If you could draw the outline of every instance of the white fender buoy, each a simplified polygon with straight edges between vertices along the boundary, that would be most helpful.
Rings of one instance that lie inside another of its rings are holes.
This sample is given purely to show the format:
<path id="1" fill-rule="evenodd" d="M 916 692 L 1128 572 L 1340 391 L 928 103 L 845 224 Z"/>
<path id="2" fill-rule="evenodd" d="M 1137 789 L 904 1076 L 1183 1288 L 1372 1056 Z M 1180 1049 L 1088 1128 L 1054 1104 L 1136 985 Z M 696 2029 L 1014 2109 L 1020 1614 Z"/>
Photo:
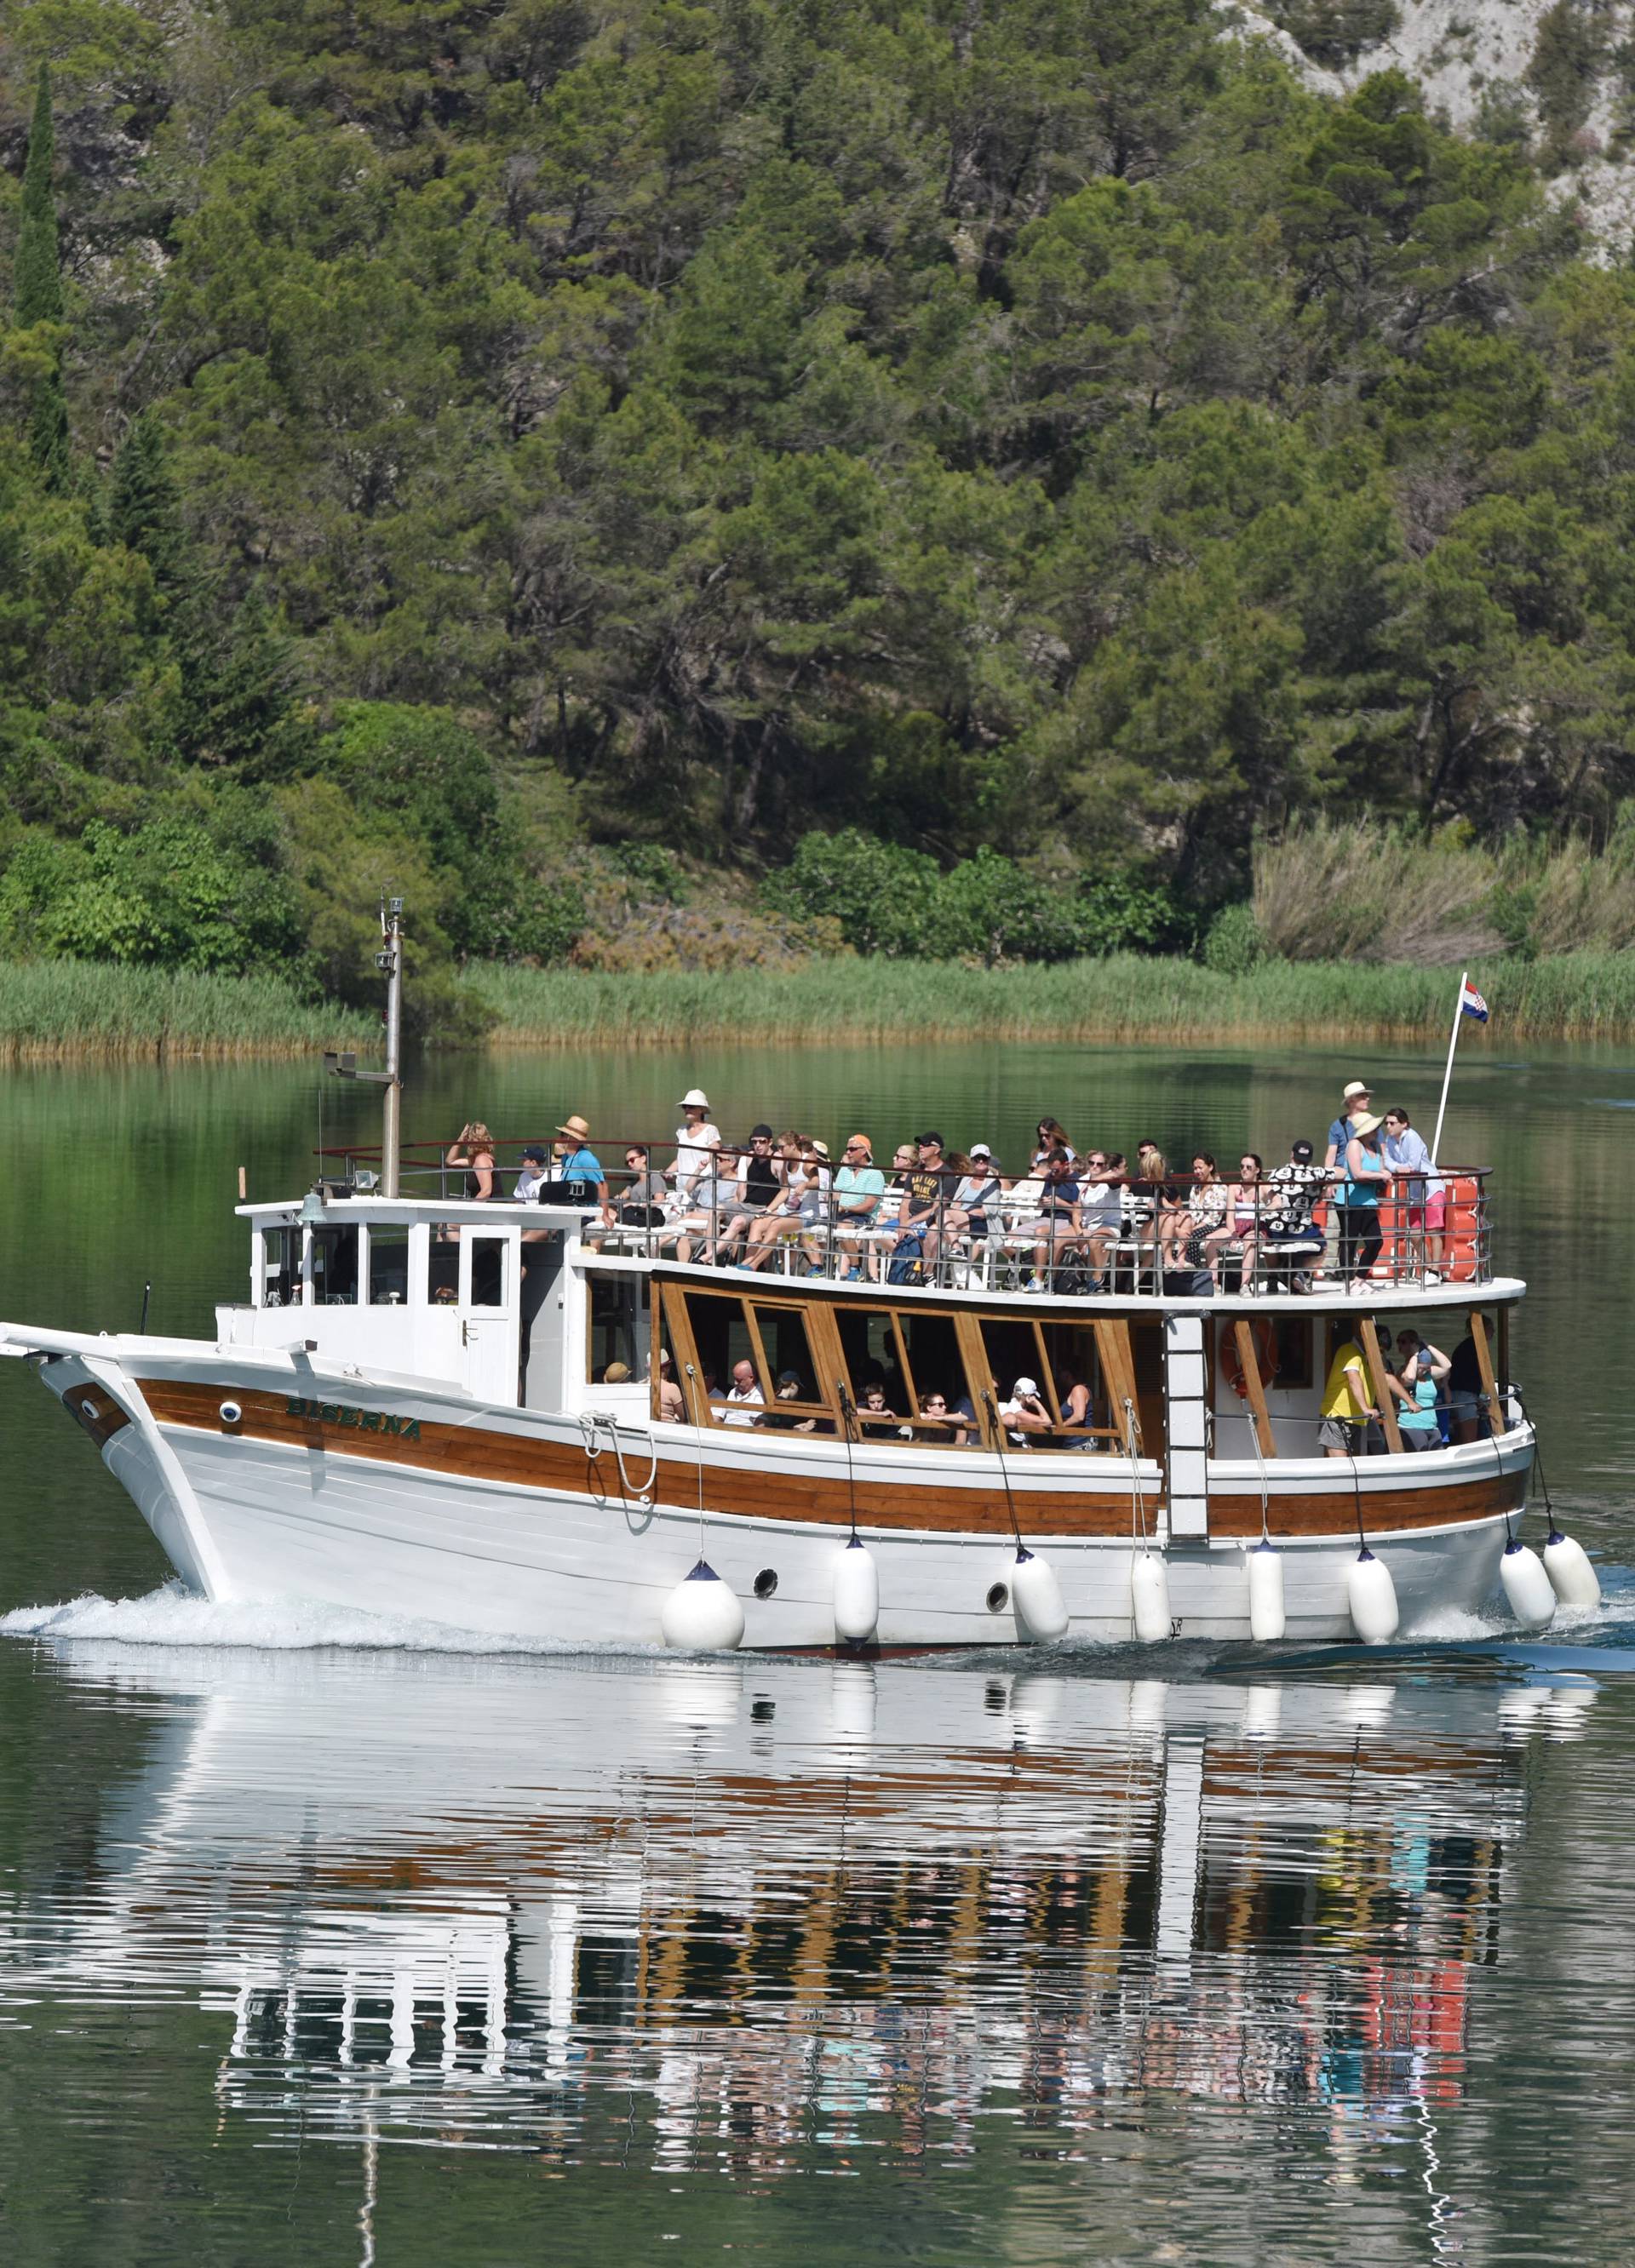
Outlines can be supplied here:
<path id="1" fill-rule="evenodd" d="M 880 1602 L 878 1568 L 873 1553 L 855 1536 L 835 1557 L 833 1587 L 833 1613 L 836 1635 L 841 1641 L 861 1642 L 873 1638 L 878 1624 Z"/>
<path id="2" fill-rule="evenodd" d="M 1143 1643 L 1158 1643 L 1169 1638 L 1171 1619 L 1167 1566 L 1162 1556 L 1144 1551 L 1135 1557 L 1131 1570 L 1132 1609 L 1136 1638 Z"/>
<path id="3" fill-rule="evenodd" d="M 1513 1538 L 1506 1545 L 1500 1565 L 1500 1579 L 1508 1605 L 1516 1620 L 1526 1629 L 1541 1629 L 1553 1618 L 1557 1603 L 1555 1592 L 1539 1557 L 1528 1547 Z"/>
<path id="4" fill-rule="evenodd" d="M 664 1643 L 675 1649 L 694 1652 L 731 1651 L 741 1643 L 746 1624 L 741 1603 L 733 1590 L 702 1557 L 667 1596 L 661 1613 L 660 1624 Z"/>
<path id="5" fill-rule="evenodd" d="M 1247 1554 L 1249 1621 L 1251 1638 L 1257 1642 L 1273 1642 L 1283 1639 L 1286 1629 L 1282 1557 L 1268 1542 L 1263 1541 Z"/>
<path id="6" fill-rule="evenodd" d="M 1350 1615 L 1359 1638 L 1366 1645 L 1388 1643 L 1397 1632 L 1400 1617 L 1395 1587 L 1388 1570 L 1365 1545 L 1347 1569 L 1346 1587 Z"/>
<path id="7" fill-rule="evenodd" d="M 1559 1603 L 1577 1608 L 1594 1608 L 1601 1602 L 1602 1592 L 1597 1572 L 1582 1546 L 1554 1528 L 1553 1522 L 1542 1554 L 1543 1565 Z"/>
<path id="8" fill-rule="evenodd" d="M 1057 1576 L 1047 1560 L 1019 1546 L 1011 1580 L 1013 1603 L 1025 1636 L 1036 1642 L 1051 1642 L 1062 1637 L 1069 1627 L 1069 1618 Z"/>

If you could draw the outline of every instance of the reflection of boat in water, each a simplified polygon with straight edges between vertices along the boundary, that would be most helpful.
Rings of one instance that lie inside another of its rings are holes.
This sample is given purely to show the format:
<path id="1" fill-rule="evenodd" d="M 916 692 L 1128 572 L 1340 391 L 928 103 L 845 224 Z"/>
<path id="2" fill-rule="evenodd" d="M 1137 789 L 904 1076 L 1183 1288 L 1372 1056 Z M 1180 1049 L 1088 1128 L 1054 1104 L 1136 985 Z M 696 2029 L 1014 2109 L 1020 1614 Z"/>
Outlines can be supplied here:
<path id="1" fill-rule="evenodd" d="M 107 1810 L 88 1886 L 23 1896 L 12 1915 L 4 1997 L 197 1998 L 232 2020 L 220 2085 L 228 2102 L 264 2118 L 295 2104 L 337 2125 L 569 2154 L 603 2121 L 644 2120 L 650 2154 L 679 2164 L 697 2150 L 774 2169 L 820 2112 L 829 2132 L 883 2117 L 894 2147 L 963 2146 L 981 2110 L 1019 2095 L 1044 2117 L 1089 2117 L 1106 2096 L 1154 2087 L 1275 2102 L 1330 2089 L 1383 2105 L 1458 2093 L 1469 1977 L 1494 1948 L 1503 1849 L 1523 1822 L 1512 1708 L 1572 1711 L 1575 1699 L 1369 1684 L 1226 1685 L 750 1662 L 644 1667 L 190 1653 L 75 1647 L 63 1665 L 102 1705 L 111 1686 L 162 1703 L 145 1771 Z"/>

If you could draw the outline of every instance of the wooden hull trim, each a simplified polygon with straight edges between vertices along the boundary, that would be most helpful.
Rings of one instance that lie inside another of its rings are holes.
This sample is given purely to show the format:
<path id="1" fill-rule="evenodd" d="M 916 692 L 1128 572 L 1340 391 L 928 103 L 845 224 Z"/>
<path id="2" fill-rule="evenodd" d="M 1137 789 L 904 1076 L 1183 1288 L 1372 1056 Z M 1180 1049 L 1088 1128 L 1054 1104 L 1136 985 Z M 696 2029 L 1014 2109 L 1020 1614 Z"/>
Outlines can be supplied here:
<path id="1" fill-rule="evenodd" d="M 643 1508 L 608 1447 L 593 1457 L 583 1440 L 506 1432 L 473 1419 L 458 1425 L 316 1398 L 171 1378 L 146 1378 L 136 1382 L 158 1425 L 298 1447 L 316 1456 L 408 1467 L 446 1477 Z M 843 1474 L 726 1461 L 731 1434 L 713 1438 L 704 1450 L 703 1491 L 709 1514 L 849 1531 L 854 1498 Z M 856 1481 L 856 1522 L 866 1530 L 1005 1539 L 1013 1531 L 1003 1484 L 983 1470 L 962 1478 L 880 1480 L 876 1465 Z M 1491 1519 L 1524 1503 L 1531 1446 L 1523 1444 L 1510 1469 L 1429 1475 L 1417 1486 L 1373 1480 L 1361 1492 L 1362 1525 L 1370 1538 Z M 1027 1536 L 1128 1542 L 1135 1521 L 1128 1472 L 1086 1472 L 1082 1485 L 1068 1490 L 1035 1479 L 1019 1457 L 1013 1483 L 1019 1520 Z M 1322 1491 L 1280 1483 L 1267 1496 L 1267 1526 L 1274 1538 L 1341 1537 L 1355 1533 L 1359 1511 L 1348 1467 L 1343 1485 Z M 1260 1491 L 1211 1489 L 1209 1508 L 1211 1541 L 1249 1540 L 1262 1532 Z M 666 1507 L 696 1506 L 700 1485 L 697 1459 L 659 1454 L 646 1498 Z M 625 1473 L 632 1482 L 647 1479 L 647 1456 L 627 1452 Z M 1162 1491 L 1149 1484 L 1144 1491 L 1148 1522 L 1162 1511 Z M 242 1415 L 232 1424 L 220 1416 L 225 1393 Z"/>

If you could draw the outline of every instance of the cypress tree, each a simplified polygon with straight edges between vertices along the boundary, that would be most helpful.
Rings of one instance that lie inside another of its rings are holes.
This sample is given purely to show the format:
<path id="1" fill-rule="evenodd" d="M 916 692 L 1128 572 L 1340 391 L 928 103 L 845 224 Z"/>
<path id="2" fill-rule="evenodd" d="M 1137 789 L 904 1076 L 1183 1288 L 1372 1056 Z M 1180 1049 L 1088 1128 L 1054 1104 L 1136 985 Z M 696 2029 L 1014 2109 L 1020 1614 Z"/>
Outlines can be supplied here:
<path id="1" fill-rule="evenodd" d="M 63 310 L 56 215 L 52 190 L 55 140 L 49 66 L 41 63 L 24 176 L 15 269 L 14 314 L 19 328 L 43 323 L 62 324 Z M 30 438 L 33 453 L 54 487 L 66 478 L 69 461 L 68 417 L 62 380 L 60 346 L 52 352 L 49 370 L 36 382 L 31 412 Z"/>

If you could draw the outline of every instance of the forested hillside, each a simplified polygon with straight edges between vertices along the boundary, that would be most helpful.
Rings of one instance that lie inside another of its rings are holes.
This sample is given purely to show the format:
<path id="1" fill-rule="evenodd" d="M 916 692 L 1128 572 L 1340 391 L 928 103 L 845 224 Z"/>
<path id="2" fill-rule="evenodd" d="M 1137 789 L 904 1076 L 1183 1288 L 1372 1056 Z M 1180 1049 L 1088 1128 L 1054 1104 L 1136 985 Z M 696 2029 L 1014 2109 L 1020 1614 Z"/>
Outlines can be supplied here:
<path id="1" fill-rule="evenodd" d="M 994 956 L 1186 942 L 1247 888 L 1256 830 L 1366 813 L 1498 843 L 1521 829 L 1607 831 L 1635 772 L 1635 274 L 1595 258 L 1524 130 L 1491 143 L 1440 129 L 1397 74 L 1326 99 L 1192 0 L 14 0 L 0 33 L 0 952 L 291 970 L 343 997 L 369 983 L 367 901 L 387 879 L 416 902 L 425 982 L 440 959 L 766 959 L 858 938 L 858 914 L 906 893 L 894 949 Z"/>

